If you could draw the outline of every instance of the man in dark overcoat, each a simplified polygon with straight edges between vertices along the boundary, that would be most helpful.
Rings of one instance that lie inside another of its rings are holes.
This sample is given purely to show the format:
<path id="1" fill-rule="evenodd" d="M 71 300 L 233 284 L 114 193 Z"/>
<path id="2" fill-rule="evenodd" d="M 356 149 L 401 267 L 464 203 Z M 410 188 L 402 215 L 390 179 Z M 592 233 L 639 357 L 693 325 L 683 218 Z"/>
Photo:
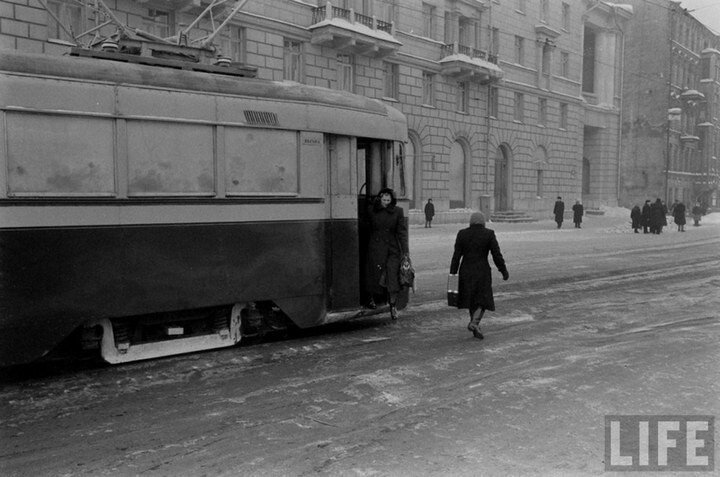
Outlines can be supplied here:
<path id="1" fill-rule="evenodd" d="M 635 233 L 639 233 L 638 230 L 640 228 L 641 224 L 642 213 L 640 208 L 636 203 L 631 211 L 630 218 L 631 216 L 631 225 Z"/>
<path id="2" fill-rule="evenodd" d="M 666 211 L 665 207 L 660 198 L 657 198 L 655 202 L 650 206 L 650 229 L 651 233 L 656 234 L 662 233 L 662 229 L 666 222 Z"/>
<path id="3" fill-rule="evenodd" d="M 558 196 L 556 201 L 554 205 L 553 213 L 555 218 L 555 222 L 557 223 L 557 228 L 560 229 L 562 225 L 564 218 L 564 213 L 565 207 L 563 202 L 560 196 Z"/>
<path id="4" fill-rule="evenodd" d="M 646 200 L 643 206 L 641 216 L 641 221 L 643 228 L 643 233 L 645 234 L 649 233 L 650 221 L 650 211 L 651 209 L 650 200 Z"/>
<path id="5" fill-rule="evenodd" d="M 434 205 L 431 198 L 429 198 L 424 208 L 425 220 L 425 228 L 431 228 L 432 221 L 435 214 L 435 210 Z"/>
<path id="6" fill-rule="evenodd" d="M 580 201 L 581 200 L 576 200 L 576 203 L 572 206 L 573 214 L 573 221 L 576 228 L 581 228 L 582 218 L 584 214 L 584 210 L 583 206 Z"/>
<path id="7" fill-rule="evenodd" d="M 450 268 L 450 275 L 459 273 L 458 302 L 457 307 L 461 309 L 468 309 L 470 314 L 470 321 L 468 328 L 476 338 L 483 339 L 479 324 L 486 310 L 494 311 L 495 307 L 492 286 L 492 277 L 491 270 L 488 260 L 488 254 L 492 255 L 493 261 L 505 280 L 509 279 L 509 274 L 497 240 L 494 231 L 485 227 L 485 219 L 483 213 L 478 212 L 471 214 L 470 227 L 459 231 L 456 238 L 455 246 Z"/>
<path id="8" fill-rule="evenodd" d="M 370 297 L 368 308 L 376 308 L 373 296 L 387 296 L 392 319 L 397 319 L 396 303 L 400 291 L 399 276 L 399 269 L 402 256 L 408 253 L 408 231 L 402 208 L 396 205 L 397 201 L 393 189 L 386 188 L 381 190 L 368 212 L 368 218 L 370 234 L 368 245 L 365 282 L 367 291 Z"/>

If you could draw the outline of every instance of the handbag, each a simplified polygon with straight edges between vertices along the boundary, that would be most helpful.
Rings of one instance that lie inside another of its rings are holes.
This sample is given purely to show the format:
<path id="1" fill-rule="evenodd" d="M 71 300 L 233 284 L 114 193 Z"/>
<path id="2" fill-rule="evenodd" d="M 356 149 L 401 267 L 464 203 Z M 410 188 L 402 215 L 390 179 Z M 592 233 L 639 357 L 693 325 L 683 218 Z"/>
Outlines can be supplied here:
<path id="1" fill-rule="evenodd" d="M 449 274 L 447 282 L 447 301 L 449 306 L 457 307 L 459 302 L 459 276 L 456 274 Z"/>
<path id="2" fill-rule="evenodd" d="M 404 255 L 401 259 L 399 270 L 399 283 L 401 287 L 407 287 L 412 288 L 414 293 L 414 286 L 415 272 L 410 259 L 409 255 Z"/>

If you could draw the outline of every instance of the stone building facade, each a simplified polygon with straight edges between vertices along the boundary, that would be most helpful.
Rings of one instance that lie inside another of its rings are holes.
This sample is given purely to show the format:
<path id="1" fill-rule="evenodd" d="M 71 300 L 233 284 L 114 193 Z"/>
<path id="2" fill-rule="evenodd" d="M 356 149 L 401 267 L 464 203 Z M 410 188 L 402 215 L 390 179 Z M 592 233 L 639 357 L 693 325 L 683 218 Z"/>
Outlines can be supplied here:
<path id="1" fill-rule="evenodd" d="M 558 194 L 568 200 L 581 199 L 587 207 L 618 204 L 620 117 L 624 26 L 632 16 L 632 9 L 606 1 L 534 0 L 358 0 L 312 1 L 284 0 L 248 0 L 215 39 L 222 55 L 257 68 L 258 78 L 289 80 L 358 93 L 390 103 L 407 115 L 409 126 L 407 195 L 416 209 L 431 197 L 438 211 L 479 207 L 491 211 L 515 210 L 546 218 Z M 119 22 L 163 39 L 178 34 L 209 6 L 208 0 L 47 0 L 48 12 L 38 0 L 9 0 L 0 4 L 0 48 L 61 55 L 69 50 L 68 42 L 90 43 L 94 35 L 108 35 L 115 29 L 95 7 L 105 4 Z M 204 20 L 189 32 L 190 41 L 208 34 L 212 27 Z M 216 7 L 214 11 L 217 26 L 231 7 Z M 72 39 L 89 30 L 91 34 Z"/>
<path id="2" fill-rule="evenodd" d="M 720 207 L 719 189 L 720 180 L 720 38 L 674 1 L 662 1 L 653 3 L 633 0 L 635 15 L 628 33 L 624 90 L 620 203 L 628 207 L 661 197 L 669 206 L 676 200 L 683 201 L 689 209 L 697 201 L 709 207 Z"/>

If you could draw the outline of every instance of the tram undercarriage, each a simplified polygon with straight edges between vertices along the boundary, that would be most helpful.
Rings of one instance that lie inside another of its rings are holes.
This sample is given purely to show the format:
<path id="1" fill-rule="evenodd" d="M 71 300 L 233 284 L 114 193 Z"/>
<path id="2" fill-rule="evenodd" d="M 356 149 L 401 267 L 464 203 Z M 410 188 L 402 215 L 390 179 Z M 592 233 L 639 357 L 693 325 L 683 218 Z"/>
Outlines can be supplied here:
<path id="1" fill-rule="evenodd" d="M 106 318 L 89 322 L 83 326 L 81 344 L 82 350 L 99 350 L 103 360 L 111 364 L 116 364 L 212 349 L 228 347 L 238 344 L 243 338 L 258 337 L 274 332 L 286 330 L 293 326 L 289 318 L 271 302 L 263 301 L 259 302 L 237 303 L 231 306 L 148 315 L 133 318 L 113 319 Z"/>

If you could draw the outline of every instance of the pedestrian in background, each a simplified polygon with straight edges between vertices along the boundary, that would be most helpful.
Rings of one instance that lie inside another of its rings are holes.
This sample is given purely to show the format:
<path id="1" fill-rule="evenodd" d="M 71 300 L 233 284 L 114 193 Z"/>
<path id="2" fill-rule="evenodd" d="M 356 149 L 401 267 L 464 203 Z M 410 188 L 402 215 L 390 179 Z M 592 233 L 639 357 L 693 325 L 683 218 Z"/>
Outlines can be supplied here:
<path id="1" fill-rule="evenodd" d="M 435 214 L 435 210 L 434 205 L 431 198 L 429 198 L 424 208 L 425 220 L 425 228 L 431 228 L 431 223 Z"/>
<path id="2" fill-rule="evenodd" d="M 692 209 L 692 213 L 694 222 L 693 226 L 699 226 L 702 215 L 703 215 L 702 210 L 700 203 L 701 202 L 696 202 L 696 203 Z"/>
<path id="3" fill-rule="evenodd" d="M 651 209 L 650 200 L 646 200 L 642 209 L 641 221 L 643 228 L 643 233 L 645 234 L 649 233 L 650 221 L 650 211 Z"/>
<path id="4" fill-rule="evenodd" d="M 492 286 L 492 274 L 488 259 L 488 253 L 492 255 L 493 262 L 502 275 L 504 280 L 508 280 L 509 274 L 494 231 L 485 227 L 485 216 L 480 212 L 476 212 L 471 215 L 469 227 L 458 232 L 455 243 L 453 256 L 450 267 L 450 275 L 459 273 L 458 300 L 457 308 L 462 309 L 469 309 L 470 321 L 467 327 L 473 334 L 475 338 L 483 339 L 479 324 L 486 310 L 494 311 L 495 307 Z"/>
<path id="5" fill-rule="evenodd" d="M 572 206 L 573 214 L 573 221 L 576 228 L 581 228 L 581 224 L 584 211 L 583 205 L 581 204 L 580 200 L 576 200 L 576 203 Z"/>
<path id="6" fill-rule="evenodd" d="M 396 305 L 399 292 L 401 288 L 399 281 L 399 269 L 402 256 L 408 254 L 408 232 L 402 208 L 396 205 L 397 201 L 393 190 L 389 188 L 383 188 L 378 194 L 368 212 L 368 216 L 370 235 L 367 254 L 366 273 L 366 291 L 370 297 L 367 306 L 372 309 L 376 309 L 375 297 L 383 297 L 390 305 L 391 319 L 396 320 L 398 316 Z"/>
<path id="7" fill-rule="evenodd" d="M 560 196 L 558 196 L 554 206 L 553 212 L 555 217 L 555 221 L 557 224 L 557 228 L 560 229 L 562 225 L 564 218 L 564 212 L 565 206 Z"/>
<path id="8" fill-rule="evenodd" d="M 666 225 L 666 216 L 665 207 L 662 202 L 660 198 L 657 198 L 655 202 L 651 204 L 650 209 L 650 232 L 654 234 L 661 234 L 663 226 Z"/>
<path id="9" fill-rule="evenodd" d="M 639 233 L 638 230 L 641 226 L 642 213 L 639 205 L 635 204 L 631 211 L 630 215 L 632 227 L 635 233 Z"/>
<path id="10" fill-rule="evenodd" d="M 679 232 L 685 232 L 684 227 L 686 223 L 686 207 L 683 203 L 676 200 L 675 204 L 673 204 L 672 213 L 674 218 L 674 222 L 677 226 Z"/>

